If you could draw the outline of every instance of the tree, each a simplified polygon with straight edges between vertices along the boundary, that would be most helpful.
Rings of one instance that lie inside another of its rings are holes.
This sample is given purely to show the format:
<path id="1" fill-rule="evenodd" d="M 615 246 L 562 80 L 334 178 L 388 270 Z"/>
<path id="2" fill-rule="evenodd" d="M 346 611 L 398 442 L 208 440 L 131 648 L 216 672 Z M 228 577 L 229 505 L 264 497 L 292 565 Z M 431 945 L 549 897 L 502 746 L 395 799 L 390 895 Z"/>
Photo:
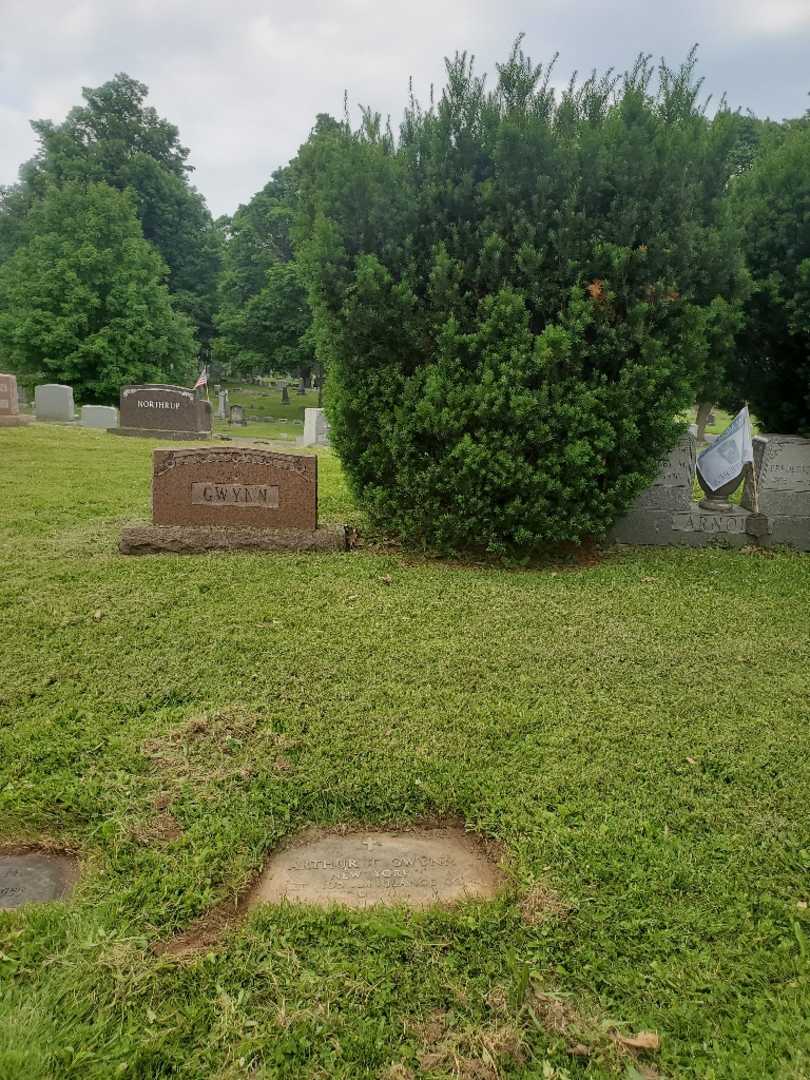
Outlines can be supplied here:
<path id="1" fill-rule="evenodd" d="M 744 325 L 737 337 L 737 348 L 730 375 L 736 405 L 746 399 L 766 431 L 810 436 L 810 119 L 790 122 L 780 132 L 771 132 L 749 172 L 735 180 L 729 200 L 729 213 L 742 230 L 745 255 L 752 280 L 752 294 L 746 309 Z"/>
<path id="2" fill-rule="evenodd" d="M 145 238 L 156 246 L 169 268 L 168 284 L 179 308 L 190 316 L 203 343 L 212 340 L 216 284 L 221 255 L 220 237 L 201 195 L 189 184 L 188 149 L 180 144 L 178 129 L 145 103 L 149 88 L 125 74 L 120 74 L 99 88 L 83 90 L 84 105 L 72 109 L 61 125 L 44 119 L 31 123 L 40 143 L 36 157 L 22 168 L 18 186 L 0 193 L 0 260 L 12 252 L 19 240 L 22 221 L 37 201 L 55 184 L 104 182 L 121 191 L 131 189 Z"/>
<path id="3" fill-rule="evenodd" d="M 214 354 L 234 374 L 253 374 L 273 369 L 307 378 L 315 361 L 307 293 L 298 264 L 294 260 L 290 231 L 295 205 L 294 170 L 292 166 L 276 172 L 266 186 L 245 206 L 240 206 L 230 224 L 219 291 L 219 307 L 216 320 L 219 335 Z"/>
<path id="4" fill-rule="evenodd" d="M 558 101 L 549 83 L 550 69 L 532 65 L 517 43 L 490 93 L 464 53 L 447 63 L 447 84 L 437 105 L 424 110 L 413 99 L 396 138 L 368 109 L 358 132 L 338 124 L 300 150 L 297 244 L 309 285 L 318 355 L 329 362 L 331 434 L 355 492 L 375 519 L 408 538 L 441 547 L 485 546 L 496 551 L 602 535 L 656 472 L 657 463 L 679 436 L 678 412 L 691 400 L 705 372 L 713 319 L 739 303 L 739 263 L 730 240 L 713 219 L 714 194 L 705 187 L 713 126 L 699 106 L 693 54 L 679 70 L 659 68 L 659 88 L 650 90 L 654 72 L 643 57 L 624 78 L 593 76 L 579 86 L 573 80 Z"/>
<path id="5" fill-rule="evenodd" d="M 187 382 L 196 368 L 193 333 L 186 317 L 174 311 L 165 282 L 167 267 L 157 252 L 143 237 L 132 196 L 102 183 L 66 183 L 47 192 L 29 211 L 23 242 L 0 268 L 0 348 L 18 372 L 35 380 L 72 384 L 83 402 L 117 400 L 121 385 L 132 382 Z"/>

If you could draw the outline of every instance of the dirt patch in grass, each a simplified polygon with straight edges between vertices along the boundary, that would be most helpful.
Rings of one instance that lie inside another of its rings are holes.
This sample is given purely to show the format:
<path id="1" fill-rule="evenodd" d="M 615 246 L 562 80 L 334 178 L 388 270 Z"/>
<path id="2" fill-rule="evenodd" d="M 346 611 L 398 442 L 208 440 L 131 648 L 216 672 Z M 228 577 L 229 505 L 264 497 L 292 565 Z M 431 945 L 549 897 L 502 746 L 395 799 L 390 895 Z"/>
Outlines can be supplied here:
<path id="1" fill-rule="evenodd" d="M 571 914 L 573 907 L 567 903 L 553 890 L 543 882 L 537 882 L 524 897 L 520 904 L 523 920 L 527 925 L 536 926 L 553 919 L 564 920 Z"/>

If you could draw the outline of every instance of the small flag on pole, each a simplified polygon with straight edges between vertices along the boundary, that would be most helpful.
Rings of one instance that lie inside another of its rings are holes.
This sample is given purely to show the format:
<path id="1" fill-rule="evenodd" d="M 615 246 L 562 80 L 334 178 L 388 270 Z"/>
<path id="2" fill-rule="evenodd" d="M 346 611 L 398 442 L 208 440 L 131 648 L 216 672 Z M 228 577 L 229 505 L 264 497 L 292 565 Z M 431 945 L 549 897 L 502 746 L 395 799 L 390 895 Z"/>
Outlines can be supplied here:
<path id="1" fill-rule="evenodd" d="M 208 370 L 207 366 L 205 366 L 194 386 L 195 390 L 203 386 L 207 386 L 208 382 Z"/>
<path id="2" fill-rule="evenodd" d="M 753 463 L 753 445 L 748 407 L 744 406 L 725 431 L 716 438 L 713 443 L 700 454 L 697 460 L 697 468 L 707 488 L 715 493 L 725 484 L 740 476 L 746 463 Z"/>

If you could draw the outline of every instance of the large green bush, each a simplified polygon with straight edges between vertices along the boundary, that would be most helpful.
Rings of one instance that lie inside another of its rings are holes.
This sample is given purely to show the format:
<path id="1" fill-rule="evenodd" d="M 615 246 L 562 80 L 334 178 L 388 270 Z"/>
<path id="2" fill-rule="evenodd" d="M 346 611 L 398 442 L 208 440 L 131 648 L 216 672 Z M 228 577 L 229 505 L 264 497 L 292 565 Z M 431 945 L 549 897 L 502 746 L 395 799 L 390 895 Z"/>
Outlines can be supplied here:
<path id="1" fill-rule="evenodd" d="M 730 376 L 738 402 L 747 399 L 766 430 L 788 434 L 797 433 L 810 436 L 810 119 L 788 124 L 784 130 L 772 131 L 749 172 L 733 182 L 729 209 L 743 236 L 744 249 L 753 287 Z"/>
<path id="2" fill-rule="evenodd" d="M 677 416 L 703 378 L 710 345 L 734 319 L 740 265 L 733 242 L 714 225 L 723 188 L 729 124 L 709 122 L 698 106 L 692 58 L 676 73 L 663 68 L 655 92 L 651 67 L 643 60 L 624 79 L 592 78 L 555 98 L 546 71 L 533 67 L 517 46 L 490 93 L 463 54 L 447 64 L 448 83 L 437 105 L 425 111 L 413 100 L 396 139 L 367 111 L 360 131 L 333 124 L 299 153 L 299 252 L 309 274 L 319 356 L 329 364 L 334 441 L 356 492 L 376 519 L 409 538 L 444 547 L 486 545 L 492 550 L 601 535 L 655 473 L 656 463 L 678 437 Z"/>

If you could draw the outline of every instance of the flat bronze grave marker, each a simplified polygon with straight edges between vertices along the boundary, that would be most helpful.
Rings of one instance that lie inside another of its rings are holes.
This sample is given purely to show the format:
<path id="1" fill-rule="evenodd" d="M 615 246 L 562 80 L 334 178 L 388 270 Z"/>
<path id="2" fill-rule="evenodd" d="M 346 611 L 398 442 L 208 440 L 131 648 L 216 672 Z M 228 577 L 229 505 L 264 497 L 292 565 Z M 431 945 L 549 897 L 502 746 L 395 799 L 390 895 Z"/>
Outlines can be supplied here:
<path id="1" fill-rule="evenodd" d="M 460 829 L 429 829 L 418 832 L 364 832 L 308 838 L 273 855 L 252 894 L 250 904 L 273 903 L 287 900 L 323 906 L 337 904 L 360 908 L 379 903 L 423 907 L 477 897 L 493 897 L 504 880 L 501 873 L 482 853 L 475 841 Z"/>
<path id="2" fill-rule="evenodd" d="M 76 861 L 68 856 L 43 853 L 26 853 L 22 854 L 0 854 L 0 909 L 15 909 L 27 903 L 40 903 L 62 898 L 71 891 L 77 877 Z"/>

